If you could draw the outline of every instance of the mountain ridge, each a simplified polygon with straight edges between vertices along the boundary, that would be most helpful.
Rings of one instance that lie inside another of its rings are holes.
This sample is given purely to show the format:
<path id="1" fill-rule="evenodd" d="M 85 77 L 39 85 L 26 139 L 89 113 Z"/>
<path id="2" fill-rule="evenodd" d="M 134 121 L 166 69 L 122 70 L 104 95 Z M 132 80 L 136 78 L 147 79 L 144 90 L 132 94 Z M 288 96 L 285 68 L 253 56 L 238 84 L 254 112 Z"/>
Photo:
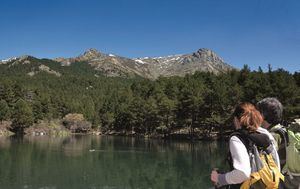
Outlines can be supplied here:
<path id="1" fill-rule="evenodd" d="M 205 48 L 201 48 L 195 52 L 187 54 L 181 54 L 155 57 L 151 57 L 129 58 L 113 54 L 109 54 L 103 53 L 94 48 L 90 48 L 83 53 L 75 57 L 68 58 L 60 57 L 48 60 L 56 61 L 62 65 L 60 66 L 69 66 L 76 62 L 86 62 L 94 69 L 103 73 L 104 75 L 112 77 L 131 77 L 138 76 L 150 79 L 156 79 L 161 76 L 165 77 L 174 76 L 183 76 L 187 74 L 192 74 L 197 71 L 211 72 L 215 74 L 223 73 L 237 68 L 235 68 L 227 63 L 212 50 Z M 31 62 L 27 60 L 29 56 L 36 59 L 39 59 L 29 55 L 18 57 L 14 57 L 6 60 L 2 60 L 0 64 L 11 64 L 13 65 L 18 63 L 27 64 Z"/>

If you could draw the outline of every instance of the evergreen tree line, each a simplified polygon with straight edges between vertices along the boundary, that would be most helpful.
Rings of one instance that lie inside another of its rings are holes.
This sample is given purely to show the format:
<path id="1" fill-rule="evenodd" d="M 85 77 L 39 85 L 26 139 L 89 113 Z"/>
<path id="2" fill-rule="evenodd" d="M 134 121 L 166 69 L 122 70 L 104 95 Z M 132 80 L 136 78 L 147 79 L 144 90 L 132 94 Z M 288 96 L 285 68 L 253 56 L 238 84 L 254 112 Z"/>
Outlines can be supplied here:
<path id="1" fill-rule="evenodd" d="M 284 104 L 284 118 L 288 121 L 300 116 L 300 72 L 292 74 L 282 69 L 273 70 L 269 67 L 269 72 L 263 72 L 261 68 L 252 72 L 248 66 L 239 71 L 234 70 L 230 72 L 217 75 L 210 73 L 199 72 L 183 77 L 161 77 L 154 81 L 141 78 L 111 78 L 105 77 L 85 63 L 75 63 L 68 67 L 64 67 L 44 59 L 44 64 L 62 73 L 61 77 L 41 72 L 31 77 L 26 74 L 34 68 L 27 65 L 18 65 L 11 67 L 4 65 L 0 65 L 0 121 L 7 120 L 12 121 L 12 131 L 18 131 L 30 126 L 40 120 L 60 119 L 69 113 L 82 113 L 87 120 L 91 122 L 94 128 L 104 131 L 125 131 L 143 134 L 161 133 L 166 134 L 183 129 L 187 129 L 193 133 L 195 129 L 207 135 L 213 131 L 225 131 L 231 123 L 230 118 L 232 111 L 237 103 L 245 101 L 255 103 L 265 97 L 276 97 Z"/>

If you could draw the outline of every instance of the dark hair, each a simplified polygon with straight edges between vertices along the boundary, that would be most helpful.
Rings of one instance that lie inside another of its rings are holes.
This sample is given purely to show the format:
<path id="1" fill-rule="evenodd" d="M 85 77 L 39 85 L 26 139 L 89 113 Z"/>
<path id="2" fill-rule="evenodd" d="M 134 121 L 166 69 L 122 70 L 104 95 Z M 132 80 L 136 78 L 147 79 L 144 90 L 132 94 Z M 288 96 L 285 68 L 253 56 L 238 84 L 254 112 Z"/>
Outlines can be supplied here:
<path id="1" fill-rule="evenodd" d="M 283 107 L 279 100 L 275 99 L 277 98 L 272 98 L 268 97 L 270 98 L 265 98 L 257 103 L 257 107 L 263 116 L 265 121 L 267 121 L 269 124 L 274 125 L 279 124 L 282 120 Z"/>
<path id="2" fill-rule="evenodd" d="M 237 117 L 240 122 L 242 128 L 244 128 L 250 131 L 256 131 L 257 128 L 262 125 L 263 120 L 262 116 L 258 110 L 257 110 L 253 104 L 249 103 L 241 103 L 236 107 L 234 112 L 232 116 Z"/>

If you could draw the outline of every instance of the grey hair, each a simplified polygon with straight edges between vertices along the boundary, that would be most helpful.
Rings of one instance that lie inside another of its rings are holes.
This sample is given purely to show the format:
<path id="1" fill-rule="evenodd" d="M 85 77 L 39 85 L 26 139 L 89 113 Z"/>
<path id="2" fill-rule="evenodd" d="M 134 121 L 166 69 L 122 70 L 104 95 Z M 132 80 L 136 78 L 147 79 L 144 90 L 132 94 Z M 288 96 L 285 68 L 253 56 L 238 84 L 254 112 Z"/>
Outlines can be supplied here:
<path id="1" fill-rule="evenodd" d="M 283 109 L 283 107 L 281 103 L 278 99 L 269 97 L 267 98 L 265 98 L 257 103 L 257 107 L 260 112 L 263 116 L 265 121 L 267 121 L 269 124 L 274 125 L 281 123 L 282 119 Z"/>

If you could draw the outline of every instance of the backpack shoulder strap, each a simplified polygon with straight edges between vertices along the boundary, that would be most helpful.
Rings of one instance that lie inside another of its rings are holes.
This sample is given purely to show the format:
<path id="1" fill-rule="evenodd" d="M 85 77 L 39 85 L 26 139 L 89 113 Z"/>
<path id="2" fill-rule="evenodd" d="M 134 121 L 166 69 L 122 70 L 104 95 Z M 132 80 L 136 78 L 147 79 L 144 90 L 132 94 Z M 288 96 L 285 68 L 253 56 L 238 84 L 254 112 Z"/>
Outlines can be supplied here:
<path id="1" fill-rule="evenodd" d="M 270 131 L 279 135 L 281 139 L 280 145 L 279 143 L 278 146 L 278 152 L 277 150 L 280 159 L 280 163 L 282 168 L 285 166 L 288 154 L 287 149 L 287 148 L 289 144 L 289 138 L 287 128 L 285 129 L 283 126 L 279 125 L 278 126 L 274 126 Z"/>
<path id="2" fill-rule="evenodd" d="M 286 148 L 289 144 L 289 139 L 287 130 L 284 129 L 283 126 L 279 125 L 280 126 L 274 126 L 270 131 L 275 133 L 279 135 L 281 139 L 281 144 L 285 144 L 284 145 Z"/>
<path id="3" fill-rule="evenodd" d="M 230 135 L 229 139 L 234 136 L 238 138 L 243 143 L 246 148 L 248 155 L 250 151 L 249 139 L 241 132 L 239 131 L 241 130 L 238 130 L 234 132 Z M 227 162 L 230 168 L 233 169 L 234 169 L 233 164 L 233 160 L 231 155 L 230 150 L 228 150 L 227 159 L 226 157 L 227 161 Z"/>
<path id="4" fill-rule="evenodd" d="M 242 130 L 237 130 L 239 131 L 236 131 L 230 135 L 230 139 L 232 136 L 235 136 L 241 140 L 241 141 L 245 146 L 248 152 L 249 152 L 251 144 L 251 142 L 247 136 Z"/>

